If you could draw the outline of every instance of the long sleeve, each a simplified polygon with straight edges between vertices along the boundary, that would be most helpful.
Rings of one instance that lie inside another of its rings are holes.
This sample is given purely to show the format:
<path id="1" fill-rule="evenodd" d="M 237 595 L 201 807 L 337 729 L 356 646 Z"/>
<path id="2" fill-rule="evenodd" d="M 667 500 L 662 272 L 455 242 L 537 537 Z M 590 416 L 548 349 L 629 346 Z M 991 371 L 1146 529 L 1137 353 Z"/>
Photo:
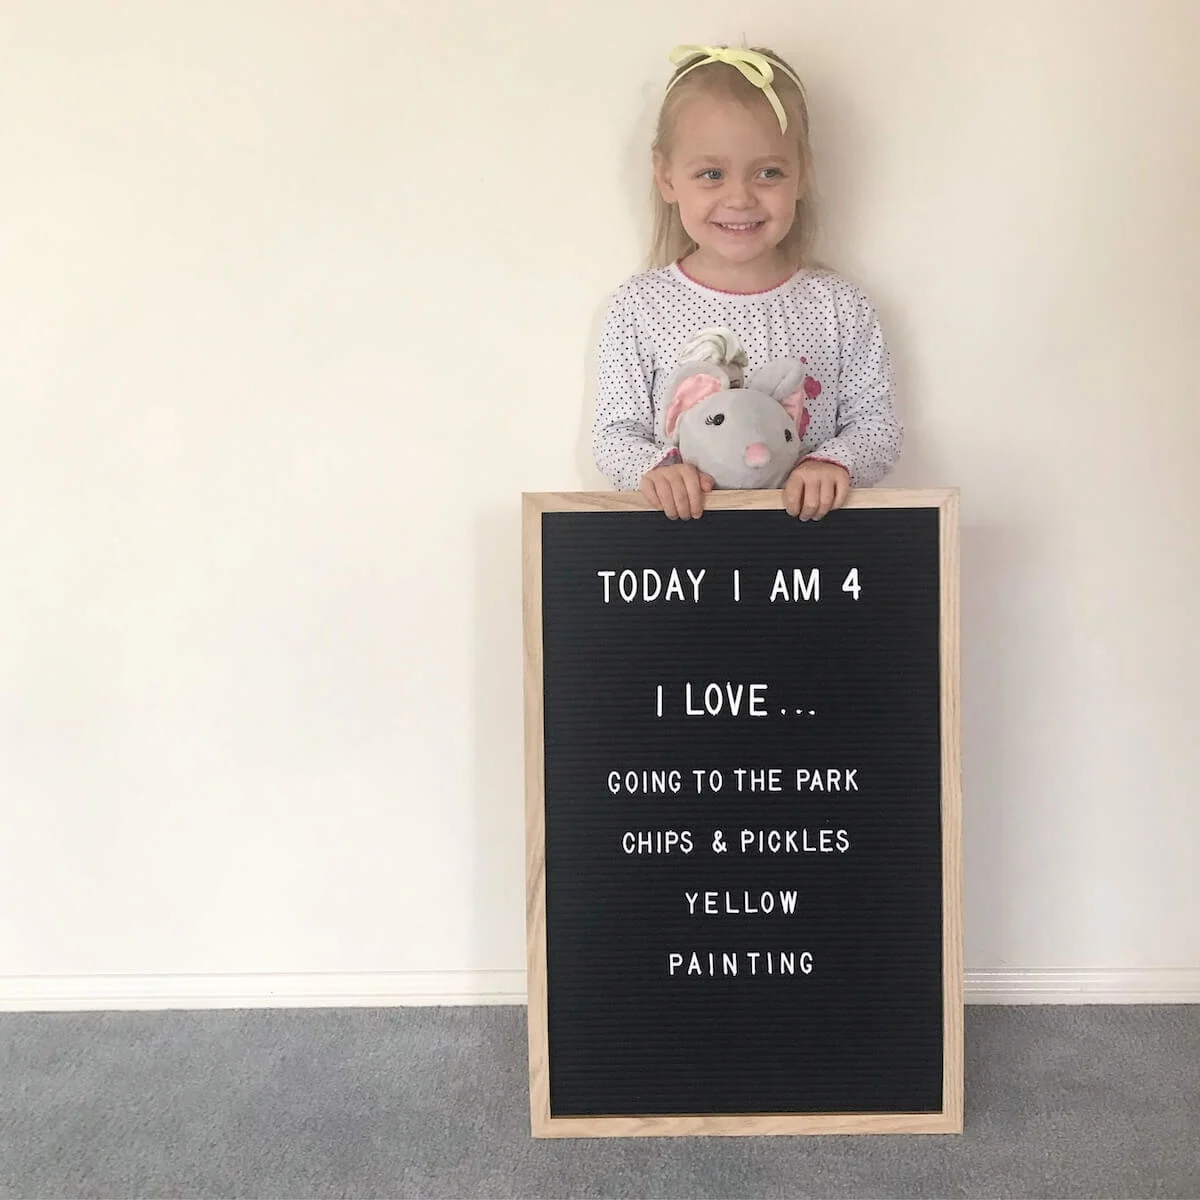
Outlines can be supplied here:
<path id="1" fill-rule="evenodd" d="M 837 394 L 836 434 L 805 457 L 838 462 L 849 470 L 853 487 L 870 487 L 886 476 L 898 461 L 903 443 L 904 430 L 894 408 L 892 372 L 889 353 L 878 318 L 868 299 L 856 290 L 849 290 L 844 299 L 840 296 L 838 319 L 842 332 Z"/>
<path id="2" fill-rule="evenodd" d="M 597 466 L 619 491 L 637 491 L 644 474 L 664 459 L 664 447 L 656 440 L 656 423 L 652 398 L 654 364 L 648 349 L 639 341 L 632 295 L 624 286 L 613 295 L 602 331 L 598 352 L 598 384 L 592 430 L 592 453 Z"/>

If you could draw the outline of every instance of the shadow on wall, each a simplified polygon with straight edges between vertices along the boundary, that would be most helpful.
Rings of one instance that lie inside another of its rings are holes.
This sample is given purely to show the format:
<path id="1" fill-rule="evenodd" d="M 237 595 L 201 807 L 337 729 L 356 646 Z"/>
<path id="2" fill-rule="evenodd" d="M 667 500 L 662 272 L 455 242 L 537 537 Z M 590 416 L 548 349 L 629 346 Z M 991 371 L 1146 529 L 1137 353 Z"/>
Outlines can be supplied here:
<path id="1" fill-rule="evenodd" d="M 960 531 L 961 682 L 964 966 L 969 969 L 1006 967 L 1010 963 L 987 955 L 987 948 L 1021 945 L 1019 931 L 1011 929 L 1004 908 L 987 910 L 984 906 L 1004 895 L 1005 883 L 1019 877 L 1020 807 L 1012 802 L 1018 784 L 1012 774 L 1019 748 L 1012 743 L 1012 710 L 1028 692 L 1028 681 L 1021 676 L 1021 655 L 994 652 L 997 645 L 1015 645 L 1019 639 L 1020 610 L 1012 598 L 1012 581 L 1026 567 L 1031 550 L 1022 532 L 999 526 L 974 526 L 964 523 Z M 969 507 L 969 495 L 962 496 L 962 507 Z"/>
<path id="2" fill-rule="evenodd" d="M 471 765 L 471 933 L 470 964 L 477 971 L 524 970 L 525 934 L 524 759 L 521 512 L 518 501 L 483 511 L 474 521 L 471 560 L 473 564 L 471 628 L 472 632 Z"/>
<path id="3" fill-rule="evenodd" d="M 860 240 L 857 234 L 863 224 L 861 215 L 869 199 L 879 202 L 879 197 L 868 197 L 863 181 L 869 175 L 865 168 L 870 151 L 864 126 L 855 109 L 853 91 L 841 88 L 837 77 L 810 75 L 808 82 L 811 145 L 814 159 L 815 190 L 817 205 L 818 235 L 815 253 L 818 261 L 831 269 L 845 273 L 870 291 L 869 272 L 855 249 Z"/>

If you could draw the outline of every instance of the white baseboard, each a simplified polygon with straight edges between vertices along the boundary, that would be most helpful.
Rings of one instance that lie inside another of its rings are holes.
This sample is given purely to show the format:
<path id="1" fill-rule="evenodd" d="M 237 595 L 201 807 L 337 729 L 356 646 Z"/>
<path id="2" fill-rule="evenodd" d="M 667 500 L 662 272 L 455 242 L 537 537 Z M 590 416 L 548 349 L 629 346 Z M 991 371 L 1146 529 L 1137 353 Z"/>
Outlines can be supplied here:
<path id="1" fill-rule="evenodd" d="M 526 999 L 524 970 L 483 970 L 475 971 L 326 974 L 202 975 L 0 976 L 0 1011 L 59 1011 L 470 1005 L 523 1005 Z M 965 999 L 969 1004 L 1200 1004 L 1200 968 L 1105 969 L 968 970 L 965 980 Z"/>
<path id="2" fill-rule="evenodd" d="M 965 995 L 968 1003 L 995 1004 L 1200 1004 L 1200 968 L 1103 968 L 1073 969 L 1045 968 L 1024 970 L 967 970 L 965 980 Z"/>
<path id="3" fill-rule="evenodd" d="M 0 1011 L 26 1011 L 336 1007 L 377 1007 L 447 1005 L 526 1004 L 525 972 L 514 969 L 438 972 L 263 974 L 47 976 L 0 977 Z"/>

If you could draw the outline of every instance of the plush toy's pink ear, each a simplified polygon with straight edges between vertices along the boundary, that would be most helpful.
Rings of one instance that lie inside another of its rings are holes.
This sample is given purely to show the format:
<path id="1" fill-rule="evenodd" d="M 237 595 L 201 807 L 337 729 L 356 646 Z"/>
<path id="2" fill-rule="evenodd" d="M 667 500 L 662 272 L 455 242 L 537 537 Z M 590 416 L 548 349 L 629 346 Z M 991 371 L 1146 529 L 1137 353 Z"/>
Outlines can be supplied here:
<path id="1" fill-rule="evenodd" d="M 673 437 L 679 420 L 686 411 L 695 406 L 709 396 L 721 390 L 725 384 L 714 375 L 697 373 L 689 375 L 681 381 L 674 391 L 665 414 L 664 428 L 667 437 Z"/>

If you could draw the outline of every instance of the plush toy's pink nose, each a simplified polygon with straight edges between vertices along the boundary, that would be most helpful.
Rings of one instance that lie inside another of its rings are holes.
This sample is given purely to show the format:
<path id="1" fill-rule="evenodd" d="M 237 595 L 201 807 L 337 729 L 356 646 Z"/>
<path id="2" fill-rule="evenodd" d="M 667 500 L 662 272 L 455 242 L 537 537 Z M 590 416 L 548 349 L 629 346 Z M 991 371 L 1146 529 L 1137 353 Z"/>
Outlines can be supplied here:
<path id="1" fill-rule="evenodd" d="M 746 447 L 744 454 L 744 462 L 751 467 L 758 467 L 766 464 L 770 458 L 770 451 L 765 443 L 752 443 Z"/>

